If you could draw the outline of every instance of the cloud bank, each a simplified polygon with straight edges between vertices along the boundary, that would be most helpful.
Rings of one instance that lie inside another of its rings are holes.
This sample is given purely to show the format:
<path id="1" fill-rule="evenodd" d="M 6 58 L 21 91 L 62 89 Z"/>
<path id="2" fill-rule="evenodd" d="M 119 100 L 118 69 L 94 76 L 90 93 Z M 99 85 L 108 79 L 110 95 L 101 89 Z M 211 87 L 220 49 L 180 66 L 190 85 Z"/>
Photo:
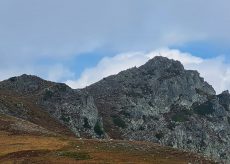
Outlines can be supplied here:
<path id="1" fill-rule="evenodd" d="M 200 58 L 188 53 L 180 52 L 179 50 L 173 49 L 164 48 L 160 49 L 147 53 L 143 52 L 132 52 L 115 55 L 114 57 L 104 57 L 95 67 L 87 69 L 82 73 L 80 78 L 76 80 L 71 81 L 71 80 L 67 81 L 66 83 L 73 88 L 82 88 L 98 81 L 107 76 L 116 74 L 123 70 L 136 66 L 138 67 L 142 65 L 152 58 L 156 56 L 161 56 L 180 61 L 186 69 L 193 70 L 198 70 L 202 76 L 207 82 L 213 86 L 217 93 L 220 93 L 225 90 L 230 89 L 230 65 L 226 63 L 224 57 L 219 57 L 207 59 Z"/>
<path id="2" fill-rule="evenodd" d="M 229 47 L 230 39 L 230 19 L 229 15 L 230 7 L 230 0 L 211 0 L 207 1 L 195 0 L 163 0 L 99 0 L 95 1 L 89 0 L 19 0 L 0 0 L 0 74 L 6 74 L 5 68 L 9 66 L 10 74 L 17 74 L 25 71 L 38 74 L 43 77 L 49 77 L 46 73 L 37 71 L 37 67 L 42 67 L 37 61 L 42 59 L 47 60 L 57 60 L 52 69 L 56 69 L 56 64 L 62 64 L 62 60 L 71 59 L 71 57 L 87 52 L 91 52 L 100 49 L 110 52 L 118 52 L 137 51 L 142 50 L 147 51 L 161 47 L 167 47 L 181 45 L 191 42 L 201 41 L 218 43 L 218 45 Z M 19 69 L 26 64 L 28 69 Z"/>
<path id="3" fill-rule="evenodd" d="M 80 79 L 67 82 L 74 87 L 82 87 L 88 85 L 105 76 L 117 73 L 121 70 L 126 69 L 135 65 L 138 66 L 144 63 L 153 56 L 154 52 L 148 53 L 135 51 L 147 51 L 161 47 L 178 47 L 198 42 L 212 43 L 220 49 L 230 47 L 230 19 L 229 15 L 230 7 L 230 0 L 224 0 L 141 0 L 72 0 L 0 0 L 0 80 L 25 73 L 38 75 L 46 79 L 60 82 L 72 79 L 77 76 L 75 70 L 68 65 L 68 61 L 70 61 L 77 56 L 86 53 L 97 54 L 99 50 L 114 54 L 121 52 L 125 52 L 134 51 L 133 53 L 120 54 L 113 57 L 104 57 L 94 69 L 86 69 L 82 74 Z M 174 56 L 171 56 L 173 50 L 165 50 L 163 55 L 170 51 L 169 57 L 182 60 L 186 67 L 193 69 L 198 69 L 208 82 L 214 85 L 217 90 L 221 90 L 229 87 L 229 65 L 225 63 L 223 58 L 205 59 L 197 58 L 189 54 L 178 52 L 174 52 Z"/>

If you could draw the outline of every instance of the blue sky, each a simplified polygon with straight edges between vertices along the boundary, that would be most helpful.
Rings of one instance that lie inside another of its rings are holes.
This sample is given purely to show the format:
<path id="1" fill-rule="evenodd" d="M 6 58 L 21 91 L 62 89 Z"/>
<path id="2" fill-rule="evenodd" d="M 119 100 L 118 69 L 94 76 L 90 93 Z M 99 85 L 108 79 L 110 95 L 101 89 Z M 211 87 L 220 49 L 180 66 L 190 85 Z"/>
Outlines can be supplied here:
<path id="1" fill-rule="evenodd" d="M 208 66 L 188 66 L 189 69 L 198 69 L 205 78 L 209 82 L 218 90 L 230 89 L 230 64 L 228 64 L 230 60 L 230 1 L 226 0 L 162 0 L 94 0 L 19 0 L 0 0 L 0 80 L 25 73 L 30 74 L 34 74 L 46 79 L 61 82 L 65 82 L 74 88 L 83 87 L 96 81 L 105 76 L 116 73 L 129 66 L 140 65 L 148 59 L 146 55 L 152 52 L 159 52 L 160 49 L 169 50 L 160 52 L 173 53 L 175 49 L 180 57 L 175 59 L 182 60 L 187 53 L 193 57 L 199 57 L 203 60 L 200 64 Z M 127 58 L 127 54 L 135 57 L 132 58 L 128 57 L 129 61 L 121 60 L 116 59 L 122 56 Z M 217 80 L 222 82 L 213 81 L 215 74 L 208 72 L 210 71 L 220 75 Z M 114 68 L 110 66 L 106 66 L 105 62 L 115 66 L 119 65 L 119 68 Z M 211 69 L 209 61 L 215 64 Z M 211 61 L 218 61 L 216 64 Z M 142 62 L 137 63 L 137 59 Z M 170 57 L 175 58 L 172 54 Z M 89 73 L 93 71 L 93 75 Z"/>
<path id="2" fill-rule="evenodd" d="M 215 43 L 207 41 L 202 42 L 198 41 L 194 41 L 194 42 L 187 43 L 181 46 L 172 46 L 171 48 L 179 49 L 180 50 L 184 52 L 188 52 L 197 56 L 204 58 L 211 58 L 215 57 L 219 55 L 225 55 L 226 57 L 226 61 L 227 59 L 229 60 L 228 54 L 230 54 L 230 47 L 222 45 L 219 45 L 219 43 Z"/>

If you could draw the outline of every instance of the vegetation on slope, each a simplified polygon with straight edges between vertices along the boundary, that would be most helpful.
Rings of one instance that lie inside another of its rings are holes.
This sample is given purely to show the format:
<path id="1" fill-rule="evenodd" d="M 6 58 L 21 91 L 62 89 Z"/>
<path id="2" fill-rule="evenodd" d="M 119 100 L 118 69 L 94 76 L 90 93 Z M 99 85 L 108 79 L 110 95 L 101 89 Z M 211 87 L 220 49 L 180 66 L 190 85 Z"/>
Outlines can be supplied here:
<path id="1" fill-rule="evenodd" d="M 163 147 L 157 144 L 145 142 L 113 140 L 106 140 L 84 139 L 54 134 L 43 128 L 27 121 L 10 116 L 4 115 L 0 115 L 0 163 L 21 163 L 25 164 L 30 163 L 50 163 L 69 163 L 67 164 L 76 163 L 117 163 L 150 163 L 161 164 L 168 163 L 173 164 L 195 163 L 213 163 L 213 162 L 194 154 L 177 150 L 169 147 Z M 11 128 L 14 127 L 20 127 L 18 126 L 25 128 Z"/>

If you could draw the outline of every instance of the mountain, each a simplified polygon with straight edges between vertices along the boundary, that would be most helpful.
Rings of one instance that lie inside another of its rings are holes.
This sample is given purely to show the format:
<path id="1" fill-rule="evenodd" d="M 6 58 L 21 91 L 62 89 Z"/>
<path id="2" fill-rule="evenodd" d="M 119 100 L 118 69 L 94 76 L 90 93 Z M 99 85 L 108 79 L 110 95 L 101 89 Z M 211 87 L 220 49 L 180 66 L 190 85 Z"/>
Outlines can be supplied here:
<path id="1" fill-rule="evenodd" d="M 74 134 L 86 137 L 103 136 L 100 121 L 97 121 L 92 129 L 92 121 L 87 123 L 86 118 L 91 121 L 91 114 L 96 115 L 92 113 L 86 109 L 94 109 L 93 100 L 88 94 L 83 91 L 76 90 L 72 90 L 64 84 L 59 84 L 46 81 L 35 76 L 23 75 L 18 77 L 14 77 L 0 83 L 1 87 L 0 92 L 0 163 L 45 163 L 49 164 L 64 163 L 129 163 L 154 163 L 158 164 L 199 163 L 214 163 L 213 161 L 193 153 L 186 152 L 168 147 L 164 147 L 154 143 L 148 142 L 143 142 L 107 139 L 108 140 L 88 139 L 77 138 Z M 64 109 L 69 111 L 61 111 Z M 91 131 L 93 128 L 93 134 Z M 84 124 L 82 125 L 82 120 Z"/>
<path id="2" fill-rule="evenodd" d="M 215 159 L 230 162 L 230 106 L 230 95 L 227 90 L 218 96 L 212 87 L 200 77 L 198 71 L 185 70 L 183 66 L 180 62 L 161 57 L 155 57 L 144 65 L 138 68 L 135 67 L 125 71 L 123 71 L 116 75 L 110 76 L 84 89 L 92 95 L 95 101 L 98 110 L 103 119 L 105 132 L 111 137 L 120 139 L 148 141 L 156 142 L 164 145 L 189 151 L 197 152 Z"/>
<path id="3" fill-rule="evenodd" d="M 48 81 L 46 81 L 38 77 L 24 74 L 24 75 L 17 77 L 13 77 L 0 83 L 0 93 L 2 96 L 0 103 L 0 113 L 6 114 L 18 117 L 46 127 L 50 124 L 52 125 L 51 129 L 55 131 L 54 122 L 55 122 L 61 126 L 65 126 L 65 130 L 70 131 L 71 129 L 71 133 L 78 136 L 87 137 L 91 137 L 96 136 L 94 129 L 95 124 L 102 125 L 101 121 L 98 115 L 98 112 L 92 97 L 82 90 L 74 90 L 64 84 L 60 83 L 55 83 Z M 57 129 L 63 129 L 58 127 Z M 9 103 L 9 101 L 13 103 Z"/>
<path id="4" fill-rule="evenodd" d="M 3 116 L 12 117 L 16 120 L 12 126 L 4 128 L 13 132 L 20 131 L 26 132 L 27 127 L 37 127 L 38 131 L 29 130 L 25 133 L 37 134 L 75 136 L 86 138 L 100 138 L 136 141 L 144 141 L 158 143 L 164 146 L 168 146 L 200 154 L 225 163 L 230 163 L 230 95 L 228 91 L 224 91 L 221 95 L 216 95 L 215 90 L 201 77 L 197 71 L 185 70 L 183 66 L 180 62 L 161 57 L 155 57 L 139 68 L 135 67 L 121 72 L 119 74 L 107 77 L 96 83 L 83 89 L 72 89 L 65 84 L 46 81 L 38 77 L 29 75 L 24 75 L 17 77 L 13 77 L 7 80 L 0 82 L 0 112 Z M 12 127 L 16 126 L 15 122 L 25 122 L 24 128 L 15 131 Z"/>

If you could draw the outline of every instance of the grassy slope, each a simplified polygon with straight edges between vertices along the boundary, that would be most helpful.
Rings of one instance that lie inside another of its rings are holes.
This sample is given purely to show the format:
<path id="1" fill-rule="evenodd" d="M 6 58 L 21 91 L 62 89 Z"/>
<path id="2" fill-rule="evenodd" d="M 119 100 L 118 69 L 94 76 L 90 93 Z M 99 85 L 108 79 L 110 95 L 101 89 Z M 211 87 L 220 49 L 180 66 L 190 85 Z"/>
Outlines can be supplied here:
<path id="1" fill-rule="evenodd" d="M 180 151 L 167 147 L 162 147 L 156 144 L 145 142 L 141 142 L 114 140 L 90 140 L 74 138 L 72 133 L 65 127 L 49 116 L 46 112 L 36 105 L 36 102 L 23 96 L 8 91 L 0 90 L 0 100 L 3 105 L 12 110 L 20 112 L 21 108 L 16 107 L 15 104 L 23 104 L 23 107 L 27 110 L 28 118 L 27 120 L 6 115 L 0 114 L 0 163 L 56 163 L 124 163 L 147 163 L 162 164 L 166 163 L 173 164 L 186 164 L 190 162 L 193 163 L 213 163 L 197 155 Z"/>
<path id="2" fill-rule="evenodd" d="M 55 133 L 60 134 L 64 134 L 74 136 L 74 134 L 65 126 L 53 118 L 44 110 L 43 110 L 41 106 L 37 105 L 36 101 L 37 99 L 38 98 L 19 95 L 18 93 L 8 90 L 6 90 L 0 89 L 0 104 L 2 104 L 7 108 L 13 112 L 11 113 L 18 113 L 16 117 L 20 117 L 26 115 L 28 121 L 35 124 L 45 128 L 46 129 Z M 21 108 L 17 106 L 17 104 L 22 105 L 24 106 Z M 16 114 L 11 114 L 14 115 Z"/>
<path id="3" fill-rule="evenodd" d="M 180 151 L 167 147 L 163 147 L 153 143 L 128 141 L 114 140 L 95 140 L 79 139 L 72 137 L 54 135 L 41 128 L 39 133 L 35 133 L 33 129 L 29 128 L 21 133 L 18 133 L 19 129 L 16 130 L 11 128 L 6 128 L 7 121 L 10 125 L 23 124 L 23 127 L 30 127 L 35 125 L 17 118 L 1 115 L 0 118 L 0 163 L 139 163 L 147 163 L 162 164 L 166 163 L 173 164 L 186 164 L 190 162 L 193 163 L 213 163 L 197 155 L 190 153 Z"/>

